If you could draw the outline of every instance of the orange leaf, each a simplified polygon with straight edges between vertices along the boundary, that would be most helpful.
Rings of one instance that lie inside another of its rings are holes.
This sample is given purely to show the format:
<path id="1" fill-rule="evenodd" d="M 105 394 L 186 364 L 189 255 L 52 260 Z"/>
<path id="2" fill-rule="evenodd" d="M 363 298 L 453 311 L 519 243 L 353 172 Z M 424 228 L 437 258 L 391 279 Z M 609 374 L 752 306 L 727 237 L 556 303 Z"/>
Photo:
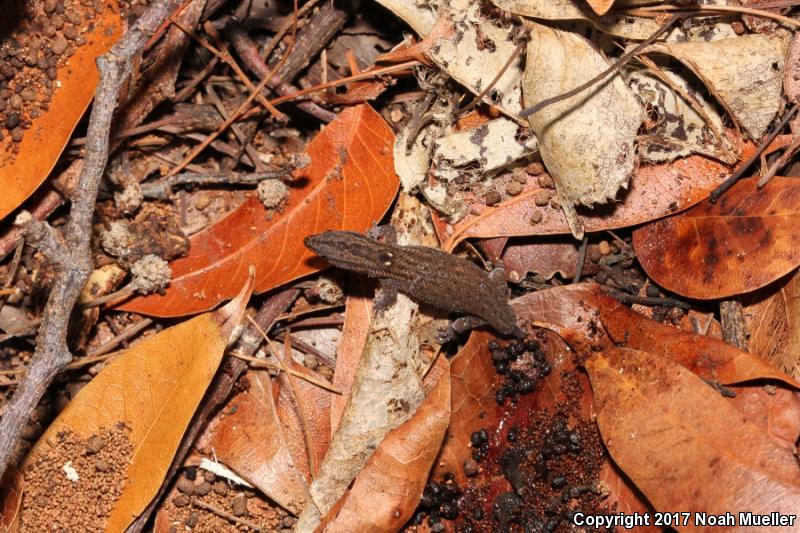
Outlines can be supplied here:
<path id="1" fill-rule="evenodd" d="M 562 335 L 574 334 L 578 336 L 602 341 L 603 331 L 607 332 L 612 341 L 633 349 L 646 350 L 671 359 L 704 379 L 729 384 L 764 378 L 774 379 L 793 387 L 800 388 L 799 384 L 790 377 L 774 368 L 755 355 L 745 352 L 717 339 L 681 330 L 665 325 L 634 312 L 603 292 L 598 284 L 575 284 L 573 285 L 540 291 L 517 298 L 512 303 L 517 315 L 523 319 L 550 324 Z"/>
<path id="2" fill-rule="evenodd" d="M 495 371 L 487 345 L 494 336 L 482 330 L 477 330 L 472 332 L 467 342 L 452 360 L 450 372 L 452 403 L 452 416 L 439 456 L 434 467 L 434 477 L 441 477 L 448 472 L 453 473 L 459 485 L 464 486 L 468 482 L 463 470 L 464 461 L 471 458 L 470 435 L 479 429 L 499 420 L 501 409 L 495 398 L 495 392 L 499 387 L 501 379 Z"/>
<path id="3" fill-rule="evenodd" d="M 309 497 L 308 488 L 302 474 L 294 467 L 274 405 L 271 378 L 264 372 L 249 372 L 250 388 L 230 401 L 222 413 L 229 413 L 214 428 L 209 444 L 216 455 L 216 459 L 230 468 L 281 506 L 295 514 L 299 514 Z"/>
<path id="4" fill-rule="evenodd" d="M 620 203 L 608 206 L 600 206 L 593 210 L 581 209 L 579 213 L 587 233 L 635 225 L 688 208 L 704 198 L 730 174 L 730 168 L 719 162 L 700 156 L 691 156 L 668 164 L 644 166 L 636 170 Z M 536 205 L 535 198 L 541 189 L 533 187 L 495 207 L 487 207 L 481 204 L 473 207 L 479 214 L 469 215 L 456 225 L 438 225 L 437 230 L 446 250 L 452 250 L 458 243 L 467 238 L 483 238 L 503 236 L 522 236 L 556 234 L 570 234 L 562 209 L 548 206 L 540 207 Z M 532 215 L 541 212 L 542 218 L 536 224 L 531 223 Z"/>
<path id="5" fill-rule="evenodd" d="M 613 4 L 615 0 L 586 0 L 594 12 L 598 15 L 602 15 L 606 14 Z"/>
<path id="6" fill-rule="evenodd" d="M 17 469 L 12 466 L 7 469 L 0 485 L 0 531 L 7 533 L 16 533 L 19 529 L 19 521 L 23 492 L 23 477 Z"/>
<path id="7" fill-rule="evenodd" d="M 742 180 L 725 193 L 717 203 L 704 202 L 683 214 L 655 222 L 633 232 L 633 242 L 637 257 L 649 276 L 664 288 L 688 297 L 703 299 L 722 298 L 755 290 L 781 277 L 800 265 L 800 234 L 797 229 L 800 218 L 800 184 L 796 179 L 775 177 L 764 189 L 757 190 L 755 179 Z"/>
<path id="8" fill-rule="evenodd" d="M 103 12 L 95 17 L 93 30 L 85 32 L 86 43 L 78 47 L 65 66 L 59 68 L 57 76 L 60 86 L 56 88 L 45 112 L 32 121 L 32 126 L 26 131 L 21 143 L 12 143 L 9 135 L 1 144 L 13 145 L 18 151 L 17 155 L 7 152 L 0 154 L 0 189 L 3 193 L 0 197 L 0 219 L 4 218 L 32 194 L 47 177 L 67 143 L 75 127 L 93 98 L 99 76 L 95 61 L 98 57 L 106 53 L 120 36 L 122 26 L 120 16 L 107 6 Z"/>
<path id="9" fill-rule="evenodd" d="M 740 510 L 761 514 L 773 512 L 792 514 L 800 507 L 800 479 L 793 446 L 766 434 L 702 380 L 686 369 L 664 358 L 633 350 L 611 348 L 592 357 L 585 363 L 592 384 L 598 423 L 605 443 L 615 461 L 657 509 L 665 512 L 696 511 L 718 514 Z M 691 521 L 681 531 L 706 531 Z"/>
<path id="10" fill-rule="evenodd" d="M 264 206 L 253 196 L 225 218 L 191 238 L 189 256 L 171 263 L 173 278 L 164 295 L 155 294 L 136 298 L 118 307 L 123 310 L 157 316 L 179 316 L 207 310 L 233 295 L 246 277 L 248 264 L 256 265 L 256 292 L 260 293 L 326 267 L 319 259 L 303 245 L 303 237 L 327 230 L 343 230 L 363 231 L 379 220 L 394 199 L 399 183 L 394 171 L 392 148 L 395 140 L 392 131 L 377 112 L 366 104 L 345 110 L 309 143 L 306 152 L 311 158 L 311 164 L 295 173 L 296 189 L 291 192 L 284 212 L 268 220 Z"/>
<path id="11" fill-rule="evenodd" d="M 106 531 L 123 531 L 154 497 L 162 482 L 185 431 L 219 364 L 231 333 L 243 314 L 252 289 L 253 280 L 251 276 L 247 284 L 236 299 L 213 313 L 204 314 L 165 330 L 138 343 L 131 348 L 122 352 L 73 399 L 44 433 L 26 458 L 25 464 L 31 464 L 54 443 L 58 442 L 57 434 L 67 430 L 86 440 L 102 428 L 111 428 L 122 422 L 129 428 L 134 451 L 126 475 L 126 483 L 106 523 Z"/>
<path id="12" fill-rule="evenodd" d="M 421 496 L 430 471 L 450 420 L 450 402 L 451 398 L 450 381 L 446 358 L 440 357 L 436 365 L 444 367 L 435 386 L 410 419 L 397 428 L 389 432 L 354 481 L 352 487 L 317 530 L 329 533 L 338 532 L 355 532 L 378 533 L 398 530 L 406 523 L 413 513 Z"/>

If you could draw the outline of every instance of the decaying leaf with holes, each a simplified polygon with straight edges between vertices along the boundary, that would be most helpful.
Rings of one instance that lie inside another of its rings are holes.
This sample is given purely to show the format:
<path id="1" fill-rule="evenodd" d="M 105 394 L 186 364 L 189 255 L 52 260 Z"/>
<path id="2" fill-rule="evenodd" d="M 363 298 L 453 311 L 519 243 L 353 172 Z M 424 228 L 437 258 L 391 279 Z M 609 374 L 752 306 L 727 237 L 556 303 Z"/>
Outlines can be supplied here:
<path id="1" fill-rule="evenodd" d="M 760 139 L 783 105 L 782 89 L 784 66 L 790 39 L 784 34 L 767 35 L 754 34 L 706 42 L 660 43 L 652 45 L 648 50 L 668 54 L 682 62 L 697 75 L 711 92 L 754 141 Z"/>
<path id="2" fill-rule="evenodd" d="M 620 76 L 615 75 L 609 81 L 593 86 L 574 96 L 545 107 L 528 117 L 531 125 L 539 140 L 541 157 L 555 182 L 557 191 L 572 234 L 581 239 L 584 231 L 573 205 L 591 205 L 604 203 L 615 198 L 619 189 L 626 186 L 633 170 L 635 136 L 643 118 L 641 107 Z M 608 68 L 608 61 L 582 36 L 532 23 L 524 79 L 524 95 L 526 106 L 534 105 L 546 99 L 558 96 L 579 86 Z"/>

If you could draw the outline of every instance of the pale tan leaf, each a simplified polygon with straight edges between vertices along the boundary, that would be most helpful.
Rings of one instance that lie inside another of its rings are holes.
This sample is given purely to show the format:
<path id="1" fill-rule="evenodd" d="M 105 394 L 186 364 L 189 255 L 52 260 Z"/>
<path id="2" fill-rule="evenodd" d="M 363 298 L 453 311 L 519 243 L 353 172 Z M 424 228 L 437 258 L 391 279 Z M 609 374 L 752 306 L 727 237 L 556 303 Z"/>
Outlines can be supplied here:
<path id="1" fill-rule="evenodd" d="M 683 63 L 697 75 L 733 117 L 754 140 L 760 139 L 782 106 L 783 71 L 790 39 L 782 34 L 769 35 L 759 34 L 750 34 L 727 39 L 705 42 L 661 43 L 651 46 L 648 50 L 669 54 Z"/>
<path id="2" fill-rule="evenodd" d="M 642 121 L 642 109 L 619 75 L 600 85 L 594 86 L 572 97 L 548 106 L 527 117 L 539 140 L 541 156 L 554 181 L 572 233 L 579 238 L 583 231 L 572 206 L 577 204 L 592 205 L 614 199 L 619 189 L 626 186 L 633 170 L 635 135 Z M 609 66 L 607 60 L 582 36 L 532 23 L 524 81 L 525 106 L 533 105 L 548 98 L 560 95 L 591 79 Z"/>

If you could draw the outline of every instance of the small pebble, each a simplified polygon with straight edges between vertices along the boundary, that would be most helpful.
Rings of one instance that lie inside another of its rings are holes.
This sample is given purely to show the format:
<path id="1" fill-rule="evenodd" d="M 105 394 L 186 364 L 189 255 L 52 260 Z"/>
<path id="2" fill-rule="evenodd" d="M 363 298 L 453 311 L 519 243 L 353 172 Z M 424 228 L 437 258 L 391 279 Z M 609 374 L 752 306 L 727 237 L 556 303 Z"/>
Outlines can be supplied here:
<path id="1" fill-rule="evenodd" d="M 242 493 L 232 499 L 231 504 L 231 508 L 234 515 L 239 517 L 247 515 L 247 504 L 245 496 Z"/>
<path id="2" fill-rule="evenodd" d="M 88 454 L 95 454 L 102 450 L 105 444 L 101 438 L 94 434 L 88 441 L 86 447 Z"/>
<path id="3" fill-rule="evenodd" d="M 110 470 L 110 464 L 107 462 L 103 460 L 97 459 L 94 464 L 95 468 L 96 471 L 101 472 L 106 472 Z"/>
<path id="4" fill-rule="evenodd" d="M 537 224 L 543 220 L 543 213 L 539 210 L 535 210 L 531 215 L 530 220 L 530 224 L 533 225 Z"/>
<path id="5" fill-rule="evenodd" d="M 648 285 L 646 291 L 647 296 L 650 297 L 660 297 L 661 295 L 659 288 L 653 285 Z"/>
<path id="6" fill-rule="evenodd" d="M 192 511 L 187 519 L 184 523 L 188 528 L 192 528 L 196 527 L 199 521 L 199 515 L 196 511 Z"/>
<path id="7" fill-rule="evenodd" d="M 537 180 L 540 187 L 545 188 L 551 189 L 555 188 L 554 182 L 552 178 L 549 174 L 542 174 L 538 176 Z"/>
<path id="8" fill-rule="evenodd" d="M 173 506 L 174 505 L 179 508 L 184 507 L 189 504 L 190 501 L 188 497 L 184 495 L 179 495 L 172 499 Z"/>
<path id="9" fill-rule="evenodd" d="M 601 241 L 598 245 L 599 252 L 604 256 L 609 255 L 611 252 L 611 248 L 608 242 L 608 241 L 603 240 L 605 241 Z"/>
<path id="10" fill-rule="evenodd" d="M 204 481 L 199 484 L 195 486 L 195 494 L 202 496 L 210 493 L 212 489 L 212 485 L 206 481 Z"/>
<path id="11" fill-rule="evenodd" d="M 471 458 L 464 461 L 463 467 L 464 473 L 467 477 L 473 477 L 479 473 L 479 464 L 473 459 Z"/>
<path id="12" fill-rule="evenodd" d="M 511 196 L 515 196 L 521 193 L 523 189 L 523 185 L 516 181 L 512 181 L 507 184 L 506 189 L 507 194 Z"/>
<path id="13" fill-rule="evenodd" d="M 176 487 L 178 491 L 187 495 L 191 495 L 194 494 L 195 488 L 193 481 L 185 477 L 181 477 L 176 484 Z"/>
<path id="14" fill-rule="evenodd" d="M 533 162 L 528 164 L 526 168 L 527 173 L 536 176 L 540 175 L 544 173 L 544 165 L 540 162 Z"/>
<path id="15" fill-rule="evenodd" d="M 228 489 L 227 484 L 223 481 L 218 481 L 213 484 L 213 489 L 215 493 L 221 496 L 225 496 L 227 493 Z"/>
<path id="16" fill-rule="evenodd" d="M 541 207 L 548 205 L 552 194 L 550 190 L 540 190 L 535 194 L 534 199 L 534 205 Z"/>

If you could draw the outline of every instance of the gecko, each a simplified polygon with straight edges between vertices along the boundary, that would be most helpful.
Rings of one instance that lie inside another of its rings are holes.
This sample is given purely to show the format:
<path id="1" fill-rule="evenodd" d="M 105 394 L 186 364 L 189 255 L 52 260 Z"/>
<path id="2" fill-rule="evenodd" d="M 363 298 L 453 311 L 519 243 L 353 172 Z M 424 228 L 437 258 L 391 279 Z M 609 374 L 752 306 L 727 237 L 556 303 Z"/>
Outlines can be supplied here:
<path id="1" fill-rule="evenodd" d="M 517 324 L 516 318 L 505 296 L 506 288 L 501 269 L 494 269 L 492 276 L 467 260 L 432 247 L 418 246 L 405 246 L 383 243 L 354 232 L 344 231 L 329 231 L 306 237 L 304 241 L 305 245 L 333 266 L 379 279 L 391 295 L 399 291 L 418 301 L 445 311 L 463 314 L 481 319 L 477 322 L 466 320 L 452 326 L 456 332 L 466 323 L 473 327 L 487 323 L 501 335 L 524 338 L 525 334 Z"/>

